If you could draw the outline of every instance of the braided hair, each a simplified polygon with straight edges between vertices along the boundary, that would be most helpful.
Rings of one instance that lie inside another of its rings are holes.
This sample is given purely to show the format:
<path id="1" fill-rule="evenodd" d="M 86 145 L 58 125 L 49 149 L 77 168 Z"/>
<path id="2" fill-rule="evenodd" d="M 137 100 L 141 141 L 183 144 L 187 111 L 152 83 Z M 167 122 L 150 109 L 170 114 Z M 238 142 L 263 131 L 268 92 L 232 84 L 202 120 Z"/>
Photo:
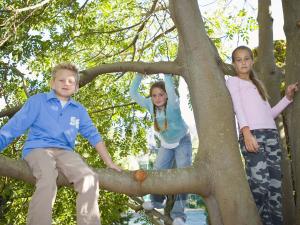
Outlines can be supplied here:
<path id="1" fill-rule="evenodd" d="M 154 120 L 154 130 L 158 132 L 160 132 L 166 130 L 168 128 L 168 124 L 166 116 L 167 100 L 164 106 L 164 113 L 165 117 L 164 124 L 163 128 L 160 128 L 158 123 L 157 120 L 157 108 L 153 103 Z M 150 88 L 150 97 L 152 97 L 152 93 L 154 88 L 158 88 L 165 92 L 166 94 L 165 83 L 163 81 L 160 81 L 153 83 Z"/>

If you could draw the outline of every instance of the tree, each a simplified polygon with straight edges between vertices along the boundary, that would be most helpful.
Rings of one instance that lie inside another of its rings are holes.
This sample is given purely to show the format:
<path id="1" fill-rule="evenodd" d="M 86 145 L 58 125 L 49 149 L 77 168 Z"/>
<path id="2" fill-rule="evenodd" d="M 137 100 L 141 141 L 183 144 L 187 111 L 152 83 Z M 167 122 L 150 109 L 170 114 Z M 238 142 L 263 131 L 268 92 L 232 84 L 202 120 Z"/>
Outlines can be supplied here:
<path id="1" fill-rule="evenodd" d="M 284 16 L 284 29 L 286 36 L 287 41 L 286 58 L 286 81 L 289 83 L 299 80 L 300 66 L 296 59 L 299 57 L 299 51 L 300 45 L 298 41 L 300 36 L 300 23 L 298 15 L 300 8 L 300 2 L 293 0 L 288 1 L 282 1 Z M 293 174 L 293 178 L 295 186 L 295 202 L 296 208 L 294 214 L 294 224 L 299 225 L 300 223 L 300 217 L 299 213 L 300 207 L 300 200 L 299 196 L 300 190 L 300 173 L 299 160 L 300 160 L 299 153 L 297 153 L 297 149 L 299 149 L 299 135 L 296 134 L 299 127 L 299 96 L 296 96 L 296 99 L 294 101 L 294 106 L 289 110 L 288 121 L 288 126 L 289 142 L 291 153 Z"/>
<path id="2" fill-rule="evenodd" d="M 281 70 L 275 65 L 272 22 L 273 24 L 273 19 L 270 14 L 269 9 L 271 5 L 271 1 L 259 1 L 258 4 L 259 8 L 258 9 L 259 36 L 258 59 L 258 69 L 260 79 L 262 79 L 267 89 L 270 96 L 270 104 L 275 105 L 281 98 L 281 91 L 280 89 L 282 80 L 284 80 L 283 74 Z M 293 224 L 294 211 L 295 207 L 293 197 L 293 192 L 291 170 L 291 163 L 290 159 L 287 154 L 286 141 L 285 135 L 281 135 L 282 141 L 282 168 L 283 178 L 282 183 L 283 205 L 283 209 L 284 223 L 288 225 L 289 224 Z M 283 121 L 280 116 L 277 120 L 277 125 L 279 130 L 281 134 L 284 133 L 284 129 L 282 125 Z"/>
<path id="3" fill-rule="evenodd" d="M 95 40 L 88 43 L 79 42 L 86 48 L 94 47 L 95 53 L 89 69 L 82 71 L 83 77 L 81 83 L 83 93 L 89 97 L 95 94 L 83 87 L 86 86 L 99 88 L 98 80 L 92 81 L 102 74 L 116 72 L 123 73 L 129 71 L 151 74 L 160 72 L 177 74 L 183 77 L 187 83 L 190 91 L 192 107 L 194 111 L 197 129 L 199 136 L 199 146 L 196 158 L 191 168 L 155 172 L 149 172 L 147 179 L 141 183 L 135 182 L 132 177 L 132 172 L 116 173 L 110 170 L 99 169 L 99 173 L 101 182 L 100 186 L 106 190 L 132 195 L 143 195 L 147 193 L 166 194 L 172 194 L 184 192 L 200 194 L 204 199 L 209 212 L 211 224 L 261 224 L 259 217 L 248 186 L 239 152 L 236 138 L 232 106 L 229 95 L 224 83 L 224 74 L 223 70 L 228 68 L 221 61 L 216 49 L 208 38 L 198 5 L 196 0 L 185 1 L 175 0 L 169 0 L 170 15 L 174 24 L 167 29 L 161 28 L 161 35 L 173 31 L 176 26 L 178 37 L 178 46 L 177 51 L 172 50 L 174 60 L 145 63 L 136 58 L 137 49 L 141 51 L 149 46 L 137 41 L 147 36 L 140 37 L 140 32 L 145 26 L 154 11 L 166 9 L 164 4 L 160 4 L 155 0 L 141 22 L 136 22 L 137 32 L 113 36 L 114 32 L 108 32 L 116 41 L 127 35 L 133 37 L 131 41 L 121 40 L 122 50 L 113 55 L 105 64 L 95 66 L 96 61 L 101 59 L 100 55 L 109 56 L 109 52 L 99 50 L 94 41 L 101 42 L 101 38 L 95 36 Z M 63 59 L 79 50 L 78 45 L 70 40 L 77 38 L 71 30 L 81 31 L 80 35 L 92 35 L 93 30 L 82 30 L 78 27 L 73 27 L 69 21 L 59 21 L 59 18 L 51 17 L 50 13 L 43 8 L 45 15 L 54 20 L 52 34 L 56 38 L 58 45 L 67 46 L 68 42 L 74 45 L 66 52 L 60 49 L 64 54 L 58 59 Z M 0 171 L 1 175 L 23 180 L 29 183 L 34 183 L 34 179 L 27 167 L 22 161 L 14 160 L 1 156 Z M 296 40 L 299 40 L 299 29 L 296 25 L 289 28 L 285 29 L 292 33 L 287 40 L 288 45 L 287 64 L 291 75 L 296 76 L 296 72 L 288 62 L 296 59 L 294 50 L 300 48 Z M 286 22 L 291 7 L 299 12 L 299 3 L 294 0 L 287 0 L 285 10 Z M 66 35 L 60 36 L 59 31 L 54 29 L 57 22 L 61 22 L 67 29 Z M 73 3 L 73 14 L 67 15 L 74 19 L 84 9 Z M 165 45 L 164 41 L 156 46 L 162 51 L 170 51 L 177 45 Z M 10 34 L 1 41 L 4 50 L 11 52 L 4 47 L 12 40 Z M 65 179 L 61 175 L 57 183 L 61 185 L 68 185 Z M 10 108 L 1 115 L 9 115 L 16 110 Z M 41 46 L 46 44 L 38 34 L 37 41 Z M 48 53 L 54 57 L 58 50 L 50 49 Z M 296 115 L 293 110 L 292 124 L 297 124 Z M 293 109 L 297 109 L 299 98 L 295 98 Z M 38 71 L 40 66 L 34 62 L 32 67 Z M 131 48 L 133 54 L 121 55 Z M 295 15 L 290 24 L 297 24 Z M 26 35 L 28 31 L 23 27 L 22 34 Z M 17 20 L 13 27 L 17 27 L 21 20 Z M 30 17 L 33 24 L 38 24 L 35 19 Z M 183 182 L 174 184 L 175 178 Z M 296 143 L 298 139 L 294 137 L 292 143 Z M 25 46 L 20 37 L 20 45 Z M 122 60 L 126 60 L 126 62 L 113 63 Z M 291 128 L 289 134 L 296 130 Z M 47 5 L 51 1 L 43 1 Z M 40 58 L 48 58 L 43 54 Z M 109 77 L 107 82 L 113 82 Z M 67 0 L 64 4 L 69 7 Z M 120 101 L 127 101 L 120 97 Z M 142 45 L 139 49 L 137 43 Z M 119 27 L 115 30 L 122 31 Z M 86 51 L 83 47 L 80 51 Z M 7 68 L 13 66 L 9 64 Z M 298 186 L 296 181 L 296 191 Z M 36 6 L 33 10 L 40 7 Z M 84 5 L 88 4 L 87 0 Z M 159 185 L 161 182 L 164 186 Z"/>

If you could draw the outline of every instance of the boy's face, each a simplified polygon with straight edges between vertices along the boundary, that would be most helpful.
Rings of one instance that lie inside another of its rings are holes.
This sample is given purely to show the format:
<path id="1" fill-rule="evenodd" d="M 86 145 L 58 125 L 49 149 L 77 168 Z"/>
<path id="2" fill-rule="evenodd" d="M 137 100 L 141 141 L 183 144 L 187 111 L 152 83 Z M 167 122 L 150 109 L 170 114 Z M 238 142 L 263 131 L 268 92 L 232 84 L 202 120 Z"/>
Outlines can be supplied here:
<path id="1" fill-rule="evenodd" d="M 56 77 L 51 80 L 51 86 L 54 91 L 55 89 L 55 92 L 57 96 L 60 100 L 67 101 L 72 94 L 74 94 L 78 87 L 78 85 L 76 81 L 76 76 L 75 72 L 70 70 L 65 69 L 61 69 L 56 72 L 55 76 Z"/>

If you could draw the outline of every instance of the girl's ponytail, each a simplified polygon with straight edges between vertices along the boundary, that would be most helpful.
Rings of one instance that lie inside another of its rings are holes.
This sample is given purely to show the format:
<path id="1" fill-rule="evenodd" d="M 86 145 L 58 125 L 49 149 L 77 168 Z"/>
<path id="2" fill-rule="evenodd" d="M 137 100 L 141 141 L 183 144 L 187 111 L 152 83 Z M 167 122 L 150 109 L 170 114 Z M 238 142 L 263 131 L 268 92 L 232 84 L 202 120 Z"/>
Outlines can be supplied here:
<path id="1" fill-rule="evenodd" d="M 256 87 L 260 95 L 264 101 L 268 101 L 266 100 L 270 97 L 268 95 L 265 87 L 261 80 L 258 79 L 253 70 L 251 70 L 250 75 L 249 77 L 252 82 Z"/>

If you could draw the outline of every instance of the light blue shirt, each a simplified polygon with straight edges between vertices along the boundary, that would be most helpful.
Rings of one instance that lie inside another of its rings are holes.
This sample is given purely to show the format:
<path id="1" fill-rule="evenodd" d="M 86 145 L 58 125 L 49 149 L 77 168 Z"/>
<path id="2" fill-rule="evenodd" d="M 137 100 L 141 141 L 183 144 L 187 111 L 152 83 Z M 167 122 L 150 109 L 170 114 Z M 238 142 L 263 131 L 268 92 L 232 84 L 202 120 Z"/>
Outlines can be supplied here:
<path id="1" fill-rule="evenodd" d="M 54 91 L 37 94 L 29 98 L 22 108 L 0 129 L 0 152 L 15 139 L 24 133 L 29 129 L 28 136 L 23 149 L 23 159 L 32 149 L 39 148 L 59 148 L 73 151 L 75 144 L 75 140 L 77 136 L 78 132 L 90 142 L 94 146 L 103 140 L 97 129 L 93 124 L 85 108 L 80 104 L 72 99 L 69 100 L 63 108 L 59 100 L 56 96 Z"/>
<path id="2" fill-rule="evenodd" d="M 165 74 L 164 76 L 165 86 L 168 97 L 166 111 L 166 115 L 162 112 L 157 111 L 157 120 L 159 127 L 163 128 L 164 126 L 165 117 L 167 118 L 168 128 L 160 132 L 159 133 L 161 137 L 165 142 L 170 143 L 178 143 L 182 137 L 184 137 L 188 131 L 188 127 L 182 118 L 181 114 L 179 101 L 178 97 L 175 92 L 175 88 L 173 83 L 172 76 Z M 151 98 L 146 98 L 138 93 L 138 89 L 143 77 L 142 75 L 138 74 L 134 79 L 131 86 L 129 91 L 131 98 L 137 102 L 141 106 L 146 108 L 151 114 L 152 118 L 154 117 L 153 104 Z"/>

